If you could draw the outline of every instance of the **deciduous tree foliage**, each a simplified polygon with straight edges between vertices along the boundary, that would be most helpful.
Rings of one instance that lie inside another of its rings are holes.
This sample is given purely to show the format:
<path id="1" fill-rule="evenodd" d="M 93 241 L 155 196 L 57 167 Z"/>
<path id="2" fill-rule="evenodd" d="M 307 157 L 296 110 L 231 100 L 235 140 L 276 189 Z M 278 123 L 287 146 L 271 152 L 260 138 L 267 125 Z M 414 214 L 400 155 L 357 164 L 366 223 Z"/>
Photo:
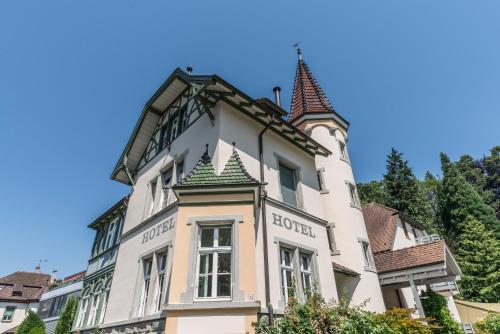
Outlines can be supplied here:
<path id="1" fill-rule="evenodd" d="M 69 298 L 61 315 L 57 322 L 55 330 L 55 334 L 69 334 L 71 330 L 73 323 L 77 307 L 77 302 L 76 298 Z"/>
<path id="2" fill-rule="evenodd" d="M 45 326 L 43 321 L 39 316 L 39 315 L 34 312 L 30 310 L 29 309 L 27 317 L 23 320 L 16 330 L 16 334 L 30 334 L 31 331 L 34 330 L 34 332 L 38 333 L 42 332 L 43 334 L 45 331 Z"/>

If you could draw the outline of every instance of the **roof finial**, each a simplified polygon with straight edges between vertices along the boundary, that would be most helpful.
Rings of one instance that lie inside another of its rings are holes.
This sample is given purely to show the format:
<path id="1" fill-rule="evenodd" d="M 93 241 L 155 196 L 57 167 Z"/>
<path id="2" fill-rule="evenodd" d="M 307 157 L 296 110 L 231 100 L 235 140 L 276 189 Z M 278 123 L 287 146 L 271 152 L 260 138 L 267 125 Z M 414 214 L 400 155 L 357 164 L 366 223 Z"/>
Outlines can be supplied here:
<path id="1" fill-rule="evenodd" d="M 297 49 L 298 59 L 301 60 L 302 60 L 301 48 L 299 46 L 301 42 L 297 42 L 291 46 Z"/>
<path id="2" fill-rule="evenodd" d="M 191 74 L 193 70 L 193 68 L 191 64 L 189 64 L 186 69 L 189 75 L 191 75 Z"/>
<path id="3" fill-rule="evenodd" d="M 236 142 L 234 141 L 232 142 L 233 148 L 233 153 L 236 152 Z"/>
<path id="4" fill-rule="evenodd" d="M 206 144 L 206 149 L 202 157 L 202 161 L 205 163 L 209 163 L 211 159 L 210 158 L 209 154 L 208 153 L 208 146 L 210 145 Z"/>

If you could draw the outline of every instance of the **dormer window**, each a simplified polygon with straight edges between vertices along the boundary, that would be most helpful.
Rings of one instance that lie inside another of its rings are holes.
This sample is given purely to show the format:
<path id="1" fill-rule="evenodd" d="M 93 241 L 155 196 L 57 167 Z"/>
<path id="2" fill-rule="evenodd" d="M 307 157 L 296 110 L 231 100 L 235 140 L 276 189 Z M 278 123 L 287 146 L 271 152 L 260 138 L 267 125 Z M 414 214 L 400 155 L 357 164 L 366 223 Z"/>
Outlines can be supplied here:
<path id="1" fill-rule="evenodd" d="M 20 290 L 15 290 L 12 292 L 12 296 L 16 296 L 21 297 L 22 295 L 22 291 Z"/>

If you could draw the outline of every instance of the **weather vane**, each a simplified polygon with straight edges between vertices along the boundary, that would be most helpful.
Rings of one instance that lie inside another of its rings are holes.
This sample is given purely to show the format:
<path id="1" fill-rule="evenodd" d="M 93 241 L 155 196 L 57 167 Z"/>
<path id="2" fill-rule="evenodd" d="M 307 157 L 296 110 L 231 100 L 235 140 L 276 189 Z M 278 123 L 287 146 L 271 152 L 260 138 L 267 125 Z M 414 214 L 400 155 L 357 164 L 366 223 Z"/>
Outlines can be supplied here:
<path id="1" fill-rule="evenodd" d="M 301 49 L 300 46 L 301 42 L 297 42 L 293 44 L 292 47 L 297 49 L 297 52 L 299 59 L 302 59 L 301 53 Z"/>

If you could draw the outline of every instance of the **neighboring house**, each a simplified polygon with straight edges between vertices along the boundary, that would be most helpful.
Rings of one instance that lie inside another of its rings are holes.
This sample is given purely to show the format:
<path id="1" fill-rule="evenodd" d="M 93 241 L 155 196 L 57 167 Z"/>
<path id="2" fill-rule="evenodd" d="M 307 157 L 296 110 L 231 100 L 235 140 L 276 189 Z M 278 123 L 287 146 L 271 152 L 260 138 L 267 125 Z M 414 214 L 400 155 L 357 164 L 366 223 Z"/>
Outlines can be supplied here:
<path id="1" fill-rule="evenodd" d="M 119 201 L 93 222 L 88 227 L 96 231 L 96 235 L 94 241 L 88 265 L 83 281 L 83 285 L 79 302 L 73 326 L 73 330 L 82 333 L 88 333 L 93 332 L 98 325 L 102 323 L 106 309 L 113 273 L 118 252 L 118 247 L 127 205 L 127 196 Z"/>
<path id="2" fill-rule="evenodd" d="M 370 244 L 347 150 L 348 122 L 335 111 L 299 53 L 290 114 L 280 104 L 279 88 L 275 89 L 275 103 L 266 98 L 255 99 L 216 75 L 194 75 L 176 69 L 146 104 L 112 175 L 112 179 L 132 187 L 112 280 L 103 281 L 101 292 L 111 285 L 106 312 L 92 311 L 107 299 L 104 295 L 86 292 L 87 281 L 94 276 L 89 265 L 76 330 L 98 326 L 103 333 L 253 333 L 252 322 L 260 318 L 283 314 L 289 298 L 293 295 L 303 302 L 308 291 L 316 290 L 327 300 L 337 300 L 344 295 L 354 304 L 366 303 L 367 310 L 382 312 L 386 309 L 376 269 L 370 254 Z"/>
<path id="3" fill-rule="evenodd" d="M 0 278 L 0 333 L 9 332 L 13 332 L 15 328 L 22 322 L 27 315 L 29 310 L 36 312 L 38 310 L 40 298 L 43 292 L 47 290 L 53 279 L 51 275 L 40 273 L 40 268 L 36 267 L 35 272 L 24 272 L 18 271 L 4 277 Z"/>
<path id="4" fill-rule="evenodd" d="M 453 255 L 443 240 L 436 235 L 428 235 L 420 223 L 394 209 L 375 203 L 363 205 L 363 211 L 373 254 L 372 258 L 378 273 L 386 308 L 399 307 L 416 309 L 420 318 L 425 316 L 421 303 L 421 298 L 425 298 L 425 291 L 428 287 L 441 294 L 447 299 L 448 307 L 456 321 L 462 322 L 453 298 L 458 292 L 456 281 L 460 279 L 461 271 Z"/>
<path id="5" fill-rule="evenodd" d="M 52 285 L 49 290 L 43 293 L 40 299 L 40 305 L 38 311 L 39 316 L 41 317 L 45 324 L 45 334 L 53 334 L 58 320 L 68 300 L 72 297 L 78 299 L 81 293 L 85 271 L 83 271 L 67 277 L 61 281 Z"/>

